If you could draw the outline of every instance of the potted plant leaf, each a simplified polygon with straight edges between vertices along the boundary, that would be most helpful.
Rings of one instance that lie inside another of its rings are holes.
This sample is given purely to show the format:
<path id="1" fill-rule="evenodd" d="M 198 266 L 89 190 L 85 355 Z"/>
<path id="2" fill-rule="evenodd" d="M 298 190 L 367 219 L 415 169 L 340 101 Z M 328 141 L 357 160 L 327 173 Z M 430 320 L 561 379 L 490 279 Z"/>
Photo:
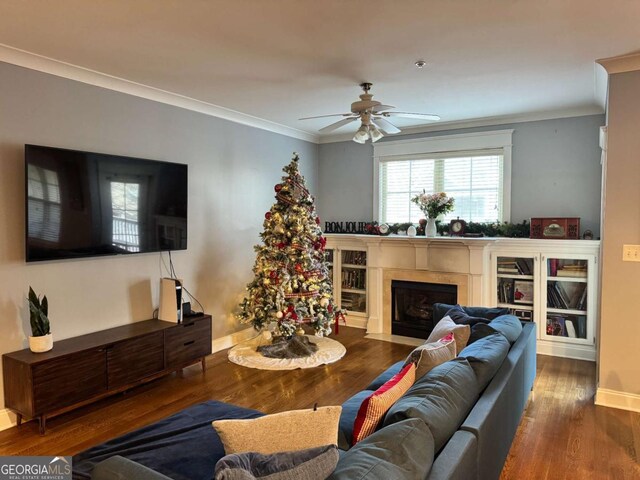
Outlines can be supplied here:
<path id="1" fill-rule="evenodd" d="M 53 342 L 52 335 L 50 331 L 50 323 L 48 317 L 48 301 L 46 295 L 41 298 L 37 296 L 32 287 L 30 287 L 28 299 L 30 314 L 30 322 L 32 334 L 29 338 L 29 346 L 32 352 L 37 353 L 50 351 L 53 347 Z"/>

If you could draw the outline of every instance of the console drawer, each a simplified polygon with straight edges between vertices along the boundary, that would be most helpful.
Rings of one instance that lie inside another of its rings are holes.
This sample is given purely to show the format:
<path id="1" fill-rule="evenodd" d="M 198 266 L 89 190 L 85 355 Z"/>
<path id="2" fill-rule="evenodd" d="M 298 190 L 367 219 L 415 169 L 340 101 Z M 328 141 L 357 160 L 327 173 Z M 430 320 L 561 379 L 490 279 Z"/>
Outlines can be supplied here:
<path id="1" fill-rule="evenodd" d="M 212 341 L 211 334 L 211 317 L 207 316 L 188 320 L 169 329 L 165 330 L 165 360 L 166 368 L 172 368 L 188 362 L 192 360 L 196 360 L 205 356 L 211 354 Z"/>

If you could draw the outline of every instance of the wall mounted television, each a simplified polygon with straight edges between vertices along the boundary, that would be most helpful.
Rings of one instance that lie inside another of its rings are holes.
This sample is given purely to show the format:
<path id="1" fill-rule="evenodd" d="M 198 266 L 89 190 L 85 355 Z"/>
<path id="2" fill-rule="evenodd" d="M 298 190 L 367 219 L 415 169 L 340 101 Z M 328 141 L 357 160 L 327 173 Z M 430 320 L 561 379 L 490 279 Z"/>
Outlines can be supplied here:
<path id="1" fill-rule="evenodd" d="M 113 155 L 31 145 L 25 145 L 25 166 L 26 258 L 28 262 L 124 254 L 155 252 L 167 250 L 183 250 L 187 248 L 187 223 L 188 165 Z"/>

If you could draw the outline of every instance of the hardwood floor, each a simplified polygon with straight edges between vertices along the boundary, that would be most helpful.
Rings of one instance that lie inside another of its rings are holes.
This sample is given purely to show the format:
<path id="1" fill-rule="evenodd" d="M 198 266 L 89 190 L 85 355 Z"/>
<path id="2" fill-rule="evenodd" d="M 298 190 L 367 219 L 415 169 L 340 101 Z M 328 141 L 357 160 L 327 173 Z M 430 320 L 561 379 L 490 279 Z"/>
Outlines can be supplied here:
<path id="1" fill-rule="evenodd" d="M 501 476 L 501 480 L 514 479 L 522 480 L 565 479 L 640 479 L 640 414 L 622 410 L 597 406 L 593 404 L 595 393 L 595 363 L 590 362 L 537 355 L 537 374 L 533 395 L 524 414 Z"/>
<path id="2" fill-rule="evenodd" d="M 72 455 L 92 446 L 165 417 L 196 403 L 212 399 L 223 401 L 271 413 L 291 409 L 311 407 L 316 401 L 321 405 L 338 405 L 364 387 L 387 366 L 405 356 L 413 347 L 365 339 L 363 330 L 342 327 L 337 337 L 348 349 L 344 359 L 334 364 L 309 370 L 283 371 L 267 371 L 244 368 L 228 362 L 225 351 L 210 356 L 207 361 L 207 371 L 203 374 L 198 366 L 189 367 L 180 375 L 173 375 L 49 420 L 47 434 L 40 437 L 35 421 L 0 432 L 0 455 Z M 538 374 L 533 397 L 525 412 L 501 477 L 503 479 L 640 479 L 640 414 L 594 406 L 595 380 L 595 367 L 593 363 L 538 355 Z"/>

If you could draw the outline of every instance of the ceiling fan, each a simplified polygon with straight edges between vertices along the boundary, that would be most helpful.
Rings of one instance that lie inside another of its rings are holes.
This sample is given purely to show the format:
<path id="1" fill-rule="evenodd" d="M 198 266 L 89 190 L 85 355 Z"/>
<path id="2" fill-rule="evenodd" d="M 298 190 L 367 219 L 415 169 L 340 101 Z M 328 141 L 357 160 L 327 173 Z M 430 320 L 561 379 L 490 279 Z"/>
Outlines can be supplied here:
<path id="1" fill-rule="evenodd" d="M 431 121 L 436 121 L 441 119 L 438 115 L 430 114 L 388 111 L 396 107 L 388 105 L 384 105 L 380 102 L 372 100 L 373 95 L 369 93 L 373 83 L 366 82 L 359 85 L 365 92 L 359 96 L 361 100 L 351 103 L 351 113 L 324 115 L 300 118 L 299 120 L 304 120 L 329 117 L 346 117 L 319 130 L 322 133 L 328 133 L 357 120 L 361 120 L 361 125 L 354 136 L 353 141 L 364 144 L 369 137 L 373 143 L 383 137 L 383 134 L 396 134 L 402 132 L 386 118 L 395 117 L 411 118 Z"/>

